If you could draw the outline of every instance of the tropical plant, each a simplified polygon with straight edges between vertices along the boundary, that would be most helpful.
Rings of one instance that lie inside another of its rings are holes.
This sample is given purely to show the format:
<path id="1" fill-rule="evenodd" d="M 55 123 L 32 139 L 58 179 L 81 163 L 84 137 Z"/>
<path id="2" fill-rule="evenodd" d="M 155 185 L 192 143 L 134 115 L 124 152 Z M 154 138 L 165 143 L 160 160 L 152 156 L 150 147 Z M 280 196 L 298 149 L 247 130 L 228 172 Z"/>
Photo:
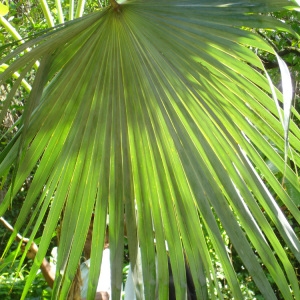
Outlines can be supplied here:
<path id="1" fill-rule="evenodd" d="M 299 166 L 300 130 L 290 116 L 299 121 L 299 114 L 291 107 L 292 93 L 287 67 L 269 44 L 251 29 L 258 28 L 288 32 L 298 37 L 290 27 L 270 16 L 269 12 L 299 9 L 296 1 L 280 0 L 224 1 L 216 0 L 156 1 L 129 0 L 119 3 L 112 0 L 111 6 L 64 23 L 60 13 L 60 1 L 56 1 L 59 25 L 37 34 L 24 43 L 7 45 L 3 50 L 1 82 L 10 81 L 10 89 L 2 105 L 1 116 L 3 120 L 16 92 L 39 61 L 30 93 L 25 103 L 23 114 L 13 126 L 19 128 L 0 155 L 0 173 L 4 180 L 9 172 L 14 173 L 8 191 L 0 207 L 0 215 L 4 214 L 29 174 L 35 174 L 8 246 L 12 243 L 18 230 L 34 239 L 43 219 L 48 214 L 39 250 L 24 291 L 24 298 L 48 248 L 57 224 L 61 221 L 61 234 L 53 299 L 65 299 L 77 268 L 92 212 L 95 216 L 92 251 L 89 299 L 93 298 L 99 273 L 107 214 L 109 214 L 109 232 L 112 267 L 112 299 L 119 299 L 122 274 L 124 213 L 131 264 L 135 265 L 137 250 L 141 249 L 145 299 L 152 299 L 155 294 L 155 281 L 159 282 L 158 299 L 168 299 L 168 255 L 174 279 L 177 299 L 185 299 L 185 258 L 190 267 L 198 299 L 223 299 L 222 292 L 212 259 L 218 258 L 234 299 L 243 299 L 242 291 L 219 226 L 220 222 L 239 257 L 265 299 L 278 299 L 269 282 L 274 282 L 283 299 L 300 299 L 299 285 L 296 272 L 286 249 L 300 262 L 300 242 L 278 203 L 283 203 L 295 222 L 300 223 L 298 200 L 284 187 L 286 182 L 300 192 L 297 170 Z M 259 57 L 253 50 L 268 52 L 277 58 L 283 77 L 283 94 L 273 85 Z M 280 181 L 272 174 L 271 164 L 284 173 L 285 181 Z M 85 1 L 78 1 L 78 17 L 82 14 Z M 46 1 L 39 1 L 51 20 Z M 267 186 L 277 195 L 275 200 Z M 273 231 L 274 226 L 283 243 Z"/>

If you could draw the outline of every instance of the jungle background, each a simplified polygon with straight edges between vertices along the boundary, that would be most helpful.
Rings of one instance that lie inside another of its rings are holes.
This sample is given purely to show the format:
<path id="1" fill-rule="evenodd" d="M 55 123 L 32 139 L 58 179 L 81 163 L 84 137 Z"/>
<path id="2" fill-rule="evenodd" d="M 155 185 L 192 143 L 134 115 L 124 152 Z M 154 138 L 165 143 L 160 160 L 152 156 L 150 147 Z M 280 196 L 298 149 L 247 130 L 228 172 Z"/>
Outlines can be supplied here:
<path id="1" fill-rule="evenodd" d="M 0 24 L 0 48 L 15 41 L 19 37 L 25 38 L 30 37 L 48 28 L 50 24 L 40 6 L 36 5 L 36 1 L 25 0 L 1 1 L 9 7 L 9 12 L 4 16 L 11 26 L 9 30 L 2 17 Z M 250 29 L 256 32 L 272 45 L 279 55 L 287 64 L 292 76 L 295 93 L 293 105 L 300 114 L 300 42 L 292 35 L 287 33 L 261 30 Z M 4 300 L 20 298 L 32 263 L 30 260 L 26 260 L 24 265 L 19 270 L 19 256 L 15 257 L 17 246 L 16 242 L 8 254 L 0 263 L 0 298 Z M 219 223 L 220 229 L 223 233 L 223 238 L 240 282 L 244 299 L 255 299 L 260 300 L 264 299 L 253 282 L 251 277 L 234 249 L 220 222 Z M 11 106 L 1 127 L 1 139 L 0 150 L 2 151 L 13 137 L 18 129 L 12 125 L 17 126 L 16 122 L 23 113 L 24 105 L 24 99 L 29 92 L 29 88 L 25 84 Z M 4 217 L 11 224 L 15 223 L 32 180 L 30 175 L 19 192 L 16 198 Z M 31 287 L 26 299 L 51 299 L 51 291 L 47 286 L 41 274 L 38 273 Z M 271 77 L 280 90 L 281 81 L 278 63 L 274 56 L 261 51 L 258 53 Z M 283 13 L 274 13 L 273 16 L 292 27 L 300 35 L 300 18 L 298 12 L 285 12 Z M 216 255 L 213 260 L 223 295 L 225 299 L 233 299 L 221 266 Z M 108 5 L 108 1 L 99 1 L 88 0 L 86 6 L 85 15 Z M 0 223 L 0 254 L 4 251 L 11 232 Z M 282 209 L 296 233 L 300 237 L 300 227 L 286 208 L 281 204 Z M 124 264 L 123 274 L 125 279 L 129 263 L 128 250 L 125 239 Z M 10 90 L 11 82 L 0 86 L 0 102 Z M 62 6 L 66 21 L 72 17 L 68 15 L 71 1 L 62 1 Z M 297 270 L 298 279 L 300 282 L 300 264 L 289 251 L 288 256 Z M 48 1 L 50 10 L 56 21 L 59 17 L 54 1 Z M 281 180 L 283 173 L 270 163 L 270 167 L 277 178 Z M 300 204 L 300 194 L 291 187 L 290 193 L 294 199 L 298 199 L 298 208 Z M 0 191 L 0 203 L 3 198 L 7 187 L 2 184 Z M 56 239 L 54 236 L 47 255 L 49 259 L 52 247 L 56 246 Z M 32 70 L 32 77 L 27 78 L 28 85 L 32 83 L 36 72 Z M 12 27 L 19 35 L 13 36 Z M 211 254 L 214 256 L 213 246 L 211 244 Z M 277 292 L 278 299 L 282 299 L 281 294 Z M 7 134 L 7 128 L 12 129 Z M 211 243 L 208 237 L 207 244 Z M 276 194 L 271 190 L 276 199 Z M 42 235 L 42 227 L 39 234 Z M 271 284 L 273 284 L 271 276 L 270 278 Z M 256 53 L 257 49 L 253 49 Z"/>

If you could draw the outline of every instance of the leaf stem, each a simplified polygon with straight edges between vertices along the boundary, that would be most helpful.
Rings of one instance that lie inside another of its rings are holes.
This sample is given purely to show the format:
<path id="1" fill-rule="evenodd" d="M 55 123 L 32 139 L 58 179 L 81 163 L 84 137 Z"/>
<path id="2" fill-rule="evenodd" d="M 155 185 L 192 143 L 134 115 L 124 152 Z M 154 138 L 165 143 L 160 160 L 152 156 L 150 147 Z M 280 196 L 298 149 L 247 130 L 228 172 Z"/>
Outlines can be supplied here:
<path id="1" fill-rule="evenodd" d="M 116 0 L 110 0 L 111 6 L 115 9 L 113 10 L 120 11 L 120 4 L 117 3 Z"/>
<path id="2" fill-rule="evenodd" d="M 41 0 L 39 1 L 43 11 L 45 17 L 49 28 L 54 27 L 54 25 L 55 25 L 52 17 L 51 12 L 47 3 L 46 0 Z"/>
<path id="3" fill-rule="evenodd" d="M 14 228 L 2 217 L 0 217 L 0 220 L 3 225 L 9 230 L 13 232 L 14 232 Z M 16 239 L 19 241 L 24 239 L 23 236 L 18 233 L 17 234 Z"/>

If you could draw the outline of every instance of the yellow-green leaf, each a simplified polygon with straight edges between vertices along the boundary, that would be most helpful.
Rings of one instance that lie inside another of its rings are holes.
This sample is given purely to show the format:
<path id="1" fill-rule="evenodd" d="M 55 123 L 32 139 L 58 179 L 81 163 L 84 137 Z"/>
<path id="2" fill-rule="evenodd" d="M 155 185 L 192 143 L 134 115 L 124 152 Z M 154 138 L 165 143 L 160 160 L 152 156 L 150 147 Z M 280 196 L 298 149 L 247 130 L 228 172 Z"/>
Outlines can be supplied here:
<path id="1" fill-rule="evenodd" d="M 0 16 L 5 16 L 9 11 L 9 7 L 1 3 L 0 4 Z"/>

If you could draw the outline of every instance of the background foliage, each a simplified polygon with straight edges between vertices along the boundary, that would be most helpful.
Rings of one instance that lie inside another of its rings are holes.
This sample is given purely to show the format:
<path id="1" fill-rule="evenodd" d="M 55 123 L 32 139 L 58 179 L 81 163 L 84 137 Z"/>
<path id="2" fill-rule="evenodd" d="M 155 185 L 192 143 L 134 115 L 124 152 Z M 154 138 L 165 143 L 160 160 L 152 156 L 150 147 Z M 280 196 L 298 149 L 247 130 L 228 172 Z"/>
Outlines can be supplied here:
<path id="1" fill-rule="evenodd" d="M 294 106 L 299 111 L 299 50 L 299 41 L 295 36 L 289 33 L 273 31 L 256 30 L 266 40 L 271 43 L 281 57 L 286 61 L 293 76 L 296 95 L 294 99 Z M 33 5 L 32 1 L 10 1 L 10 11 L 8 20 L 17 30 L 22 37 L 31 36 L 46 29 L 48 25 L 40 6 Z M 216 217 L 223 240 L 236 271 L 240 284 L 244 299 L 263 299 L 262 296 L 232 245 L 217 216 Z M 17 130 L 18 123 L 14 124 L 22 114 L 24 105 L 24 100 L 27 96 L 29 92 L 24 86 L 16 95 L 5 119 L 3 133 L 4 135 L 1 141 L 2 150 L 14 136 Z M 213 264 L 216 270 L 216 275 L 221 292 L 225 299 L 232 299 L 231 289 L 230 289 L 221 264 L 208 234 L 205 234 Z M 12 292 L 17 294 L 21 289 L 18 283 L 27 277 L 27 271 L 30 266 L 30 264 L 20 271 L 15 271 L 15 264 L 2 269 L 0 279 L 2 283 L 10 288 L 10 282 L 17 281 Z M 28 176 L 17 196 L 12 207 L 5 215 L 8 220 L 14 224 L 23 202 L 33 177 Z M 280 89 L 280 82 L 278 68 L 278 64 L 273 55 L 260 50 L 258 54 L 262 59 L 267 70 L 269 70 L 274 82 L 278 82 L 278 86 Z M 299 22 L 298 13 L 286 11 L 279 13 L 272 13 L 276 18 L 284 21 L 292 26 L 294 30 L 299 31 Z M 299 225 L 293 216 L 277 196 L 276 192 L 269 186 L 270 191 L 280 204 L 282 209 L 296 233 L 299 237 Z M 29 291 L 28 297 L 36 297 L 46 293 L 45 289 L 45 285 L 41 284 L 41 278 L 38 276 L 33 283 L 34 287 Z M 7 33 L 7 29 L 2 27 L 0 34 L 0 39 L 3 45 L 12 42 L 11 35 Z M 99 9 L 100 5 L 105 7 L 106 3 L 94 1 L 88 1 L 86 13 Z M 264 158 L 274 174 L 280 181 L 283 177 L 282 170 L 277 169 L 267 157 Z M 286 182 L 286 189 L 290 189 L 289 193 L 295 202 L 299 204 L 299 192 Z M 272 278 L 266 268 L 263 268 L 276 294 L 277 299 L 281 299 L 282 296 Z M 56 24 L 60 21 L 53 1 L 48 3 Z M 292 252 L 285 247 L 288 255 L 294 267 L 299 269 L 299 263 Z M 72 19 L 69 13 L 69 4 L 63 1 L 63 10 L 66 20 Z M 12 82 L 7 81 L 1 88 L 3 97 L 11 88 Z M 2 249 L 7 242 L 7 233 L 4 228 L 0 228 L 2 237 L 1 244 Z M 26 81 L 31 85 L 37 71 L 32 70 L 30 74 L 26 76 Z M 273 229 L 276 233 L 276 227 L 270 219 Z M 1 188 L 5 191 L 6 187 L 4 184 Z M 8 180 L 10 176 L 13 173 L 8 173 Z M 260 175 L 264 180 L 264 173 Z M 253 49 L 254 53 L 259 50 Z M 296 123 L 300 122 L 295 118 Z M 10 127 L 10 131 L 5 130 Z M 284 244 L 283 240 L 279 241 Z M 4 51 L 2 55 L 6 55 Z"/>

